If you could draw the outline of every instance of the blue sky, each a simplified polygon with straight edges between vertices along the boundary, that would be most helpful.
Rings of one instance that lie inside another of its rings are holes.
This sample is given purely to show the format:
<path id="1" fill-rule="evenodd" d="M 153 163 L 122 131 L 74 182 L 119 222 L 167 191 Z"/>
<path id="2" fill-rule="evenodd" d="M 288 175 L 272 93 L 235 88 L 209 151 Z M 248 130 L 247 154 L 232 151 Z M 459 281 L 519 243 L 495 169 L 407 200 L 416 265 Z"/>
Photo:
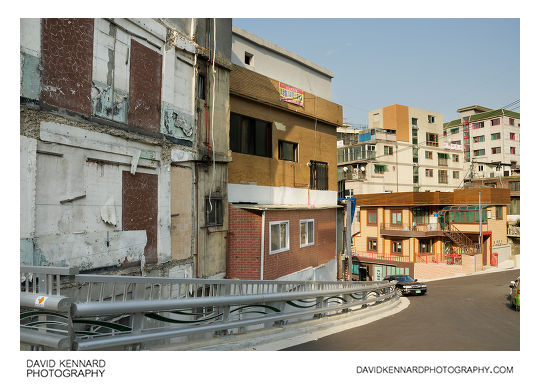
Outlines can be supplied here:
<path id="1" fill-rule="evenodd" d="M 492 108 L 500 108 L 520 98 L 520 19 L 259 19 L 233 18 L 233 24 L 316 63 L 334 72 L 333 87 L 333 101 L 343 106 L 344 121 L 356 124 L 367 124 L 367 111 L 396 103 L 441 113 L 446 121 L 458 118 L 457 108 L 476 104 Z"/>

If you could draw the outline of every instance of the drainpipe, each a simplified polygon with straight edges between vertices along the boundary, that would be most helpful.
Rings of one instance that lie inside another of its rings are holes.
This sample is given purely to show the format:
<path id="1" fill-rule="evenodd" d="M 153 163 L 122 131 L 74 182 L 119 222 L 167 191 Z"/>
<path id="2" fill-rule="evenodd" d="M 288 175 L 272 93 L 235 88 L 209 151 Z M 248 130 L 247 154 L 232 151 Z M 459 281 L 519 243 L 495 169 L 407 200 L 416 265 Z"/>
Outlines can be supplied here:
<path id="1" fill-rule="evenodd" d="M 264 210 L 262 215 L 261 234 L 261 248 L 260 257 L 261 261 L 260 272 L 260 280 L 264 280 L 264 253 L 265 247 L 264 243 L 265 235 L 265 212 Z"/>

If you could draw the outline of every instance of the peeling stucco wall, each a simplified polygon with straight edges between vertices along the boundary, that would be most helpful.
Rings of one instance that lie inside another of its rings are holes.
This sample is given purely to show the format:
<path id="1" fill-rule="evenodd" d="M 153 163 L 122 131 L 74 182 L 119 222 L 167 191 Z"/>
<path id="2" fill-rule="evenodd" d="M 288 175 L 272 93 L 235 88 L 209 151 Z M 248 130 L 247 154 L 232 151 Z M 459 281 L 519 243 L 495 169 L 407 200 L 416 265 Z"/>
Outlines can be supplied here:
<path id="1" fill-rule="evenodd" d="M 187 277 L 195 275 L 193 255 L 196 231 L 201 233 L 203 276 L 211 276 L 224 272 L 226 225 L 217 228 L 221 233 L 207 235 L 195 220 L 197 213 L 204 226 L 204 194 L 226 192 L 226 167 L 218 162 L 214 179 L 204 175 L 199 182 L 199 206 L 195 204 L 194 170 L 207 151 L 200 152 L 197 143 L 211 138 L 201 135 L 196 113 L 197 57 L 199 48 L 191 35 L 192 19 L 181 19 L 171 23 L 163 19 L 21 19 L 21 120 L 21 261 L 27 264 L 58 265 L 78 265 L 82 270 L 117 266 L 145 259 L 144 250 L 148 243 L 148 233 L 144 230 L 126 230 L 122 218 L 122 173 L 133 175 L 147 173 L 157 177 L 157 214 L 156 218 L 157 264 L 145 266 L 143 273 Z M 171 202 L 184 197 L 171 194 L 171 161 L 185 170 L 186 180 L 180 180 L 182 195 L 191 190 L 191 197 L 186 202 L 184 218 L 175 224 L 185 229 L 186 243 L 193 244 L 181 252 L 183 256 L 173 259 L 171 249 Z M 214 133 L 216 161 L 225 161 L 228 147 L 228 70 L 217 66 Z M 145 115 L 136 125 L 129 117 L 129 107 L 134 108 L 138 99 L 149 106 L 153 113 L 152 124 L 147 124 Z M 133 46 L 137 46 L 154 59 L 152 66 L 156 76 L 148 76 L 147 60 L 133 60 Z M 142 96 L 134 95 L 133 74 L 136 82 L 142 80 Z M 207 163 L 199 168 L 207 175 L 210 168 Z"/>

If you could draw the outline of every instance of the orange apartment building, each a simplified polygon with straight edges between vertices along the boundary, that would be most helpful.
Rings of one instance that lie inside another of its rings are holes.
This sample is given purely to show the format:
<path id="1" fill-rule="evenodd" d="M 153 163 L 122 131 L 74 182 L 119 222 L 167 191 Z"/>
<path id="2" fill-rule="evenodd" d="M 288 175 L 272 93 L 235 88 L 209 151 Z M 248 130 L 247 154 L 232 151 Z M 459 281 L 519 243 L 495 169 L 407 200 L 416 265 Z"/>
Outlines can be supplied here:
<path id="1" fill-rule="evenodd" d="M 355 195 L 359 213 L 356 219 L 361 230 L 353 235 L 353 275 L 360 280 L 379 280 L 390 274 L 406 274 L 419 278 L 432 278 L 472 272 L 497 263 L 497 249 L 508 249 L 506 225 L 507 207 L 510 201 L 509 189 L 479 188 L 470 188 L 448 192 L 413 192 Z M 480 230 L 479 215 L 479 192 L 481 201 L 482 217 L 482 246 L 479 246 Z"/>
<path id="2" fill-rule="evenodd" d="M 325 92 L 314 89 L 310 91 L 303 77 L 321 75 L 325 71 L 315 65 L 242 30 L 233 30 L 233 57 L 240 56 L 247 60 L 234 63 L 230 78 L 230 151 L 231 161 L 228 166 L 229 229 L 228 234 L 227 277 L 246 279 L 306 279 L 335 280 L 337 273 L 336 240 L 336 222 L 337 210 L 342 208 L 337 204 L 337 165 L 336 130 L 342 123 L 342 107 L 318 95 Z M 259 72 L 265 72 L 264 60 L 273 60 L 278 65 L 286 66 L 281 79 L 274 79 Z M 305 76 L 294 75 L 300 67 Z"/>

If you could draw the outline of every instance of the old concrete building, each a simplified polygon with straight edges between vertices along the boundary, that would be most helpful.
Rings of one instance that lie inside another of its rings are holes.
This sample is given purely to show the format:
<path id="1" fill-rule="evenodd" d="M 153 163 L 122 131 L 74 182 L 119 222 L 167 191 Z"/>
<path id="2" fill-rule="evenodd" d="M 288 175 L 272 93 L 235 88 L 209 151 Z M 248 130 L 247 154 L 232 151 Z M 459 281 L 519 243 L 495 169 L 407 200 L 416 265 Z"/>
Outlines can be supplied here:
<path id="1" fill-rule="evenodd" d="M 339 180 L 345 180 L 344 189 L 349 190 L 350 195 L 370 193 L 395 192 L 416 192 L 433 191 L 449 192 L 463 184 L 463 152 L 461 146 L 450 146 L 443 143 L 443 126 L 441 114 L 401 105 L 395 104 L 369 112 L 369 128 L 359 130 L 348 127 L 338 128 L 338 164 Z"/>
<path id="2" fill-rule="evenodd" d="M 336 129 L 342 122 L 342 107 L 328 100 L 331 96 L 331 81 L 333 74 L 311 62 L 233 26 L 232 61 L 234 65 L 231 75 L 230 97 L 231 111 L 230 145 L 232 159 L 228 171 L 229 224 L 227 276 L 231 278 L 264 279 L 337 279 L 336 236 L 337 194 Z"/>
<path id="3" fill-rule="evenodd" d="M 21 118 L 21 264 L 77 266 L 82 270 L 117 270 L 122 273 L 183 277 L 223 276 L 225 271 L 227 217 L 227 180 L 229 108 L 228 100 L 231 50 L 231 19 L 21 19 L 21 76 L 20 80 Z"/>

